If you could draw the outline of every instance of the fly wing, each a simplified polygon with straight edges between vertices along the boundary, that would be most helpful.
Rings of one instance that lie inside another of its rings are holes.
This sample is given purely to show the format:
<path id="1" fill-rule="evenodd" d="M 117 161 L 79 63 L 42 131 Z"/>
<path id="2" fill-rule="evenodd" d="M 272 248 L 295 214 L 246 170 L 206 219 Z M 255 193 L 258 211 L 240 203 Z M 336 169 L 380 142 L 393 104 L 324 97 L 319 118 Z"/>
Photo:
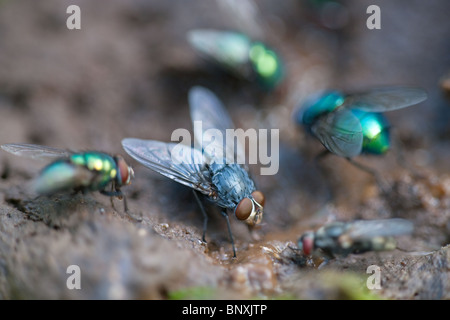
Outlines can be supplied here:
<path id="1" fill-rule="evenodd" d="M 130 138 L 122 139 L 122 145 L 124 149 L 129 155 L 142 164 L 147 167 L 173 180 L 206 194 L 210 193 L 211 188 L 204 165 L 201 151 L 192 148 L 181 144 L 170 143 L 166 143 L 158 141 Z"/>
<path id="2" fill-rule="evenodd" d="M 239 141 L 235 144 L 235 139 L 227 139 L 226 129 L 234 129 L 233 123 L 230 117 L 222 103 L 213 92 L 205 88 L 197 86 L 192 88 L 189 92 L 189 97 L 190 113 L 194 128 L 194 134 L 197 144 L 202 146 L 203 151 L 210 159 L 217 162 L 221 161 L 225 158 L 228 163 L 232 163 L 245 164 L 245 152 L 241 142 Z"/>
<path id="3" fill-rule="evenodd" d="M 386 87 L 382 88 L 378 88 L 362 93 L 351 94 L 345 97 L 345 105 L 349 108 L 357 109 L 369 112 L 381 112 L 400 109 L 419 103 L 427 99 L 427 93 L 422 88 L 408 87 Z"/>
<path id="4" fill-rule="evenodd" d="M 236 75 L 244 77 L 248 77 L 250 73 L 250 69 L 244 67 L 249 60 L 249 52 L 251 43 L 248 37 L 242 34 L 234 32 L 209 29 L 196 29 L 194 30 L 190 30 L 187 34 L 187 39 L 191 46 L 207 59 L 216 62 L 220 66 L 224 67 L 228 70 Z"/>
<path id="5" fill-rule="evenodd" d="M 363 136 L 362 129 L 360 122 L 353 114 L 350 110 L 340 108 L 321 117 L 310 127 L 313 133 L 329 151 L 343 157 L 353 157 L 359 155 L 362 149 Z"/>
<path id="6" fill-rule="evenodd" d="M 4 150 L 14 155 L 26 157 L 36 159 L 51 159 L 62 158 L 70 156 L 71 152 L 67 150 L 38 145 L 32 144 L 4 144 L 0 146 Z"/>
<path id="7" fill-rule="evenodd" d="M 403 235 L 412 233 L 414 228 L 413 223 L 407 220 L 395 218 L 395 219 L 367 220 L 359 220 L 351 222 L 350 223 L 349 227 L 345 233 L 348 236 L 352 239 L 370 239 L 374 237 L 386 237 Z"/>
<path id="8" fill-rule="evenodd" d="M 248 34 L 253 38 L 262 39 L 266 30 L 263 28 L 268 26 L 261 21 L 261 15 L 258 7 L 253 0 L 216 0 L 219 6 L 227 17 L 234 22 L 231 24 L 237 26 L 239 30 Z"/>

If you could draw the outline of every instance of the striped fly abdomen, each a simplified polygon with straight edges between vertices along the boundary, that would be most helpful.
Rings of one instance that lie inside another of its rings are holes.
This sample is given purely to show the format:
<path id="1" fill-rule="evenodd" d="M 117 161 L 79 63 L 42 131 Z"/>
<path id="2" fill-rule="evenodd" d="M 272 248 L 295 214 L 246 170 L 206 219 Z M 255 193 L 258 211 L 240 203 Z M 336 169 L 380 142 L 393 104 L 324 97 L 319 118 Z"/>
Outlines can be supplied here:
<path id="1" fill-rule="evenodd" d="M 91 173 L 82 167 L 71 164 L 68 160 L 57 160 L 43 169 L 38 177 L 34 180 L 33 187 L 36 192 L 40 194 L 52 194 L 57 192 L 70 190 L 79 187 L 88 185 L 91 178 Z"/>

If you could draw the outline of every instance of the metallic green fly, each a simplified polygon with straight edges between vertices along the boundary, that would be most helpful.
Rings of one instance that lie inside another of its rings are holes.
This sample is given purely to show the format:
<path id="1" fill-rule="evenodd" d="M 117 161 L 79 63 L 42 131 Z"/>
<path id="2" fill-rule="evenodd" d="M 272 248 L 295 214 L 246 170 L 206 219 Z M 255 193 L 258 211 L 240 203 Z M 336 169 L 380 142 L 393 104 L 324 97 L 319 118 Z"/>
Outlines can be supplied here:
<path id="1" fill-rule="evenodd" d="M 381 112 L 401 109 L 424 101 L 428 96 L 422 88 L 406 87 L 386 87 L 375 89 L 361 93 L 347 94 L 336 91 L 326 91 L 309 98 L 297 112 L 295 116 L 296 123 L 303 125 L 307 131 L 317 138 L 325 147 L 328 151 L 345 158 L 352 158 L 363 153 L 376 154 L 384 154 L 390 149 L 390 126 L 386 118 Z"/>
<path id="2" fill-rule="evenodd" d="M 274 89 L 282 80 L 284 76 L 284 67 L 278 54 L 272 49 L 262 42 L 253 40 L 243 33 L 227 31 L 222 31 L 207 29 L 190 30 L 186 36 L 190 44 L 201 54 L 207 59 L 213 61 L 231 73 L 252 82 L 256 82 L 263 88 L 267 90 Z"/>
<path id="3" fill-rule="evenodd" d="M 50 195 L 71 190 L 85 192 L 98 191 L 106 196 L 123 198 L 125 212 L 129 215 L 126 199 L 119 187 L 130 184 L 134 174 L 133 170 L 120 155 L 112 156 L 105 153 L 95 151 L 77 152 L 72 152 L 67 150 L 32 144 L 5 144 L 0 147 L 6 151 L 15 155 L 37 159 L 54 159 L 51 163 L 44 167 L 40 173 L 33 182 L 32 186 L 34 191 L 40 195 Z M 105 190 L 110 183 L 111 185 L 111 191 Z"/>

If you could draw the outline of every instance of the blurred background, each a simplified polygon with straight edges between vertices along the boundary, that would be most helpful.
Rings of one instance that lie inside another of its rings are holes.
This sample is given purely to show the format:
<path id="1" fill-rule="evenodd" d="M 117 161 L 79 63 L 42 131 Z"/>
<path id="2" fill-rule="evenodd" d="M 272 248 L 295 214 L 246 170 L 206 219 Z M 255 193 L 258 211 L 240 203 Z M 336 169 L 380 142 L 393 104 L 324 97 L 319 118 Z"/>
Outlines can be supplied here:
<path id="1" fill-rule="evenodd" d="M 33 143 L 74 150 L 94 150 L 123 154 L 135 169 L 136 177 L 132 185 L 123 189 L 132 211 L 143 216 L 143 223 L 133 224 L 119 215 L 122 205 L 116 201 L 117 214 L 107 198 L 95 194 L 34 199 L 25 186 L 45 164 L 1 153 L 0 292 L 0 298 L 148 298 L 161 299 L 172 298 L 237 297 L 342 298 L 342 290 L 328 288 L 312 263 L 291 249 L 303 231 L 336 219 L 401 217 L 411 219 L 417 226 L 413 239 L 402 243 L 407 250 L 432 251 L 446 245 L 450 239 L 450 180 L 449 171 L 450 145 L 450 2 L 443 0 L 382 0 L 370 1 L 292 0 L 222 1 L 142 0 L 97 2 L 78 0 L 15 1 L 1 0 L 0 8 L 0 143 Z M 225 223 L 212 206 L 206 244 L 201 243 L 202 217 L 189 189 L 151 172 L 126 156 L 121 147 L 121 139 L 128 137 L 169 141 L 171 133 L 178 128 L 191 129 L 187 98 L 188 89 L 197 84 L 209 88 L 223 101 L 238 128 L 280 129 L 280 170 L 276 176 L 258 176 L 258 165 L 251 169 L 259 189 L 266 194 L 265 221 L 256 240 L 238 220 L 231 221 L 239 255 L 235 261 L 231 259 Z M 387 85 L 405 85 L 423 87 L 429 98 L 423 103 L 387 114 L 399 146 L 383 157 L 360 157 L 360 161 L 376 169 L 390 184 L 390 195 L 381 195 L 371 176 L 353 167 L 343 159 L 331 156 L 317 162 L 313 159 L 324 148 L 293 121 L 292 114 L 308 95 L 324 89 L 352 91 Z M 206 61 L 188 44 L 186 33 L 199 28 L 240 31 L 268 44 L 281 56 L 286 76 L 276 89 L 266 91 L 250 80 L 237 77 Z M 380 296 L 392 298 L 449 298 L 448 269 L 430 266 L 415 256 L 393 256 L 375 262 L 390 271 Z M 378 256 L 338 260 L 327 265 L 323 275 L 349 271 L 361 274 Z M 72 292 L 65 287 L 65 267 L 70 264 L 79 264 L 86 287 Z M 66 8 L 73 3 L 81 8 L 81 30 L 68 30 Z M 381 30 L 368 30 L 366 8 L 374 3 L 381 8 Z M 398 264 L 395 259 L 402 259 L 415 285 L 396 276 Z M 434 254 L 434 259 L 450 262 L 447 248 Z M 397 162 L 401 151 L 404 163 Z M 347 293 L 350 298 L 364 297 Z"/>

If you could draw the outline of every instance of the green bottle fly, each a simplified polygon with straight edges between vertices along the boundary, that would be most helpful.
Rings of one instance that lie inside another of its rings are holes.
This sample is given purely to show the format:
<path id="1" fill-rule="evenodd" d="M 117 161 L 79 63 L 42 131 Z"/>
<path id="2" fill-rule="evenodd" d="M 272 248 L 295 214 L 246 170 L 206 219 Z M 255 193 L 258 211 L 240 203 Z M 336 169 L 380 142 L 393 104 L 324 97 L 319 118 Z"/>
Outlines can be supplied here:
<path id="1" fill-rule="evenodd" d="M 336 91 L 326 91 L 309 97 L 295 115 L 295 121 L 303 126 L 325 146 L 327 150 L 340 156 L 350 158 L 366 153 L 380 155 L 386 153 L 390 147 L 390 125 L 382 112 L 404 108 L 424 101 L 428 96 L 422 88 L 404 87 L 386 87 L 373 89 L 364 93 L 346 94 Z"/>
<path id="2" fill-rule="evenodd" d="M 93 151 L 77 153 L 72 154 L 67 158 L 62 158 L 51 163 L 43 169 L 35 181 L 34 185 L 36 190 L 39 194 L 52 194 L 57 192 L 71 190 L 71 189 L 85 191 L 103 191 L 111 183 L 119 187 L 130 183 L 131 175 L 131 169 L 120 156 L 113 157 L 107 154 Z"/>
<path id="3" fill-rule="evenodd" d="M 278 86 L 282 81 L 284 77 L 284 69 L 283 64 L 278 54 L 261 41 L 254 41 L 244 34 L 238 32 L 211 30 L 203 30 L 202 29 L 189 31 L 187 38 L 191 45 L 201 54 L 206 58 L 215 62 L 230 72 L 243 78 L 258 83 L 264 90 L 271 90 Z"/>

